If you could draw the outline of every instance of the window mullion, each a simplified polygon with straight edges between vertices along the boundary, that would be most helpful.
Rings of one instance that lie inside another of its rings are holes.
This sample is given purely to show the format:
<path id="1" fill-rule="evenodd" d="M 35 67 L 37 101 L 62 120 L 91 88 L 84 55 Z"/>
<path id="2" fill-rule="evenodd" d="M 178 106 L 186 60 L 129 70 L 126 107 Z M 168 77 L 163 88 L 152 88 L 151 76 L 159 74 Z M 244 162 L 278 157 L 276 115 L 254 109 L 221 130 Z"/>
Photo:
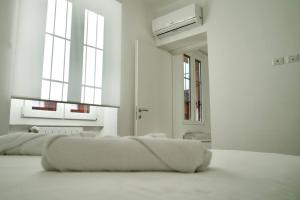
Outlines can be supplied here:
<path id="1" fill-rule="evenodd" d="M 63 71 L 63 78 L 62 76 L 63 83 L 65 80 L 65 70 L 66 54 L 66 43 L 67 43 L 65 38 L 67 38 L 67 31 L 68 23 L 67 25 L 68 21 L 68 9 L 69 5 L 67 0 L 66 19 L 65 17 L 66 22 L 65 29 L 65 33 L 64 44 L 65 42 L 64 49 L 64 56 Z M 64 82 L 62 85 L 62 99 L 63 101 L 64 89 Z"/>
<path id="2" fill-rule="evenodd" d="M 94 86 L 93 90 L 94 94 L 93 99 L 93 103 L 95 103 L 95 97 L 96 91 L 95 93 L 96 89 L 95 87 L 96 85 L 96 74 L 97 58 L 97 50 L 95 47 L 95 58 L 94 73 L 94 83 L 93 87 Z M 96 24 L 96 45 L 95 45 L 97 48 L 97 44 L 98 28 L 98 17 L 97 15 Z"/>
<path id="3" fill-rule="evenodd" d="M 86 84 L 87 76 L 87 46 L 84 45 L 85 51 L 85 65 L 84 63 L 85 71 L 85 76 L 84 74 L 85 78 L 85 83 L 83 84 Z M 84 36 L 85 44 L 87 44 L 88 30 L 88 22 L 89 14 L 86 10 L 87 15 L 86 13 L 86 35 Z M 85 102 L 85 92 L 86 88 L 84 87 L 83 102 Z"/>
<path id="4" fill-rule="evenodd" d="M 52 75 L 53 61 L 54 44 L 54 36 L 52 36 L 52 46 L 51 59 L 50 74 L 50 79 L 49 92 L 48 99 L 50 99 L 51 92 L 52 80 L 51 82 L 52 78 Z M 54 34 L 56 22 L 56 12 L 57 4 L 57 0 L 55 0 L 55 4 L 54 17 L 53 31 L 53 35 Z"/>
<path id="5" fill-rule="evenodd" d="M 191 57 L 190 60 L 190 82 L 191 98 L 191 107 L 190 105 L 191 119 L 189 120 L 195 120 L 195 112 L 194 114 L 195 108 L 195 86 L 194 82 L 195 76 L 194 70 L 195 70 L 194 66 L 195 66 L 193 61 L 193 57 Z"/>
<path id="6" fill-rule="evenodd" d="M 48 35 L 56 37 L 62 39 L 69 41 L 71 41 L 71 40 L 58 35 L 47 32 L 45 33 L 48 34 Z"/>

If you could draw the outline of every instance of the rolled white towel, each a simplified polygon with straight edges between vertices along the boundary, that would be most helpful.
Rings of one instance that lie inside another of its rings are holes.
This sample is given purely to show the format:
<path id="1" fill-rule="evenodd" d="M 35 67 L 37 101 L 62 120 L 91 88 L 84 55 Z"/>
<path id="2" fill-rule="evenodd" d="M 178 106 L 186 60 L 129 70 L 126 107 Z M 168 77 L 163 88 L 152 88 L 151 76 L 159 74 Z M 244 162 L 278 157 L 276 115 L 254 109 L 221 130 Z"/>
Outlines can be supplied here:
<path id="1" fill-rule="evenodd" d="M 46 134 L 36 133 L 20 132 L 16 132 L 18 133 L 13 133 L 1 136 L 0 137 L 0 154 L 13 155 L 41 155 L 43 149 L 46 142 L 51 136 Z"/>
<path id="2" fill-rule="evenodd" d="M 59 136 L 58 136 L 49 140 L 43 153 L 42 164 L 45 170 L 70 171 L 159 171 L 196 172 L 206 169 L 210 163 L 211 157 L 211 153 L 202 145 L 201 141 L 173 139 L 163 139 L 144 137 L 108 138 L 103 138 L 97 139 Z"/>
<path id="3" fill-rule="evenodd" d="M 167 137 L 165 133 L 149 133 L 144 136 L 142 137 L 146 137 L 159 138 L 166 138 Z"/>

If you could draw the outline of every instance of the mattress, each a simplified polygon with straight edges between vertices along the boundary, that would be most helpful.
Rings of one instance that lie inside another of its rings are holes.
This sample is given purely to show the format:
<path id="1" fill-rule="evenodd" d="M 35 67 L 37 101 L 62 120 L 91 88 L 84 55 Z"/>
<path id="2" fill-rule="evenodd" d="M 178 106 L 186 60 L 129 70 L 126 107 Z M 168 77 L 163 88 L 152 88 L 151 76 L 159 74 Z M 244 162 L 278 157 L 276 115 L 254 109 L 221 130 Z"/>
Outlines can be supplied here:
<path id="1" fill-rule="evenodd" d="M 240 151 L 218 150 L 213 150 L 213 156 L 210 168 L 204 172 L 191 174 L 168 172 L 58 172 L 49 172 L 43 171 L 40 163 L 42 159 L 38 156 L 0 156 L 0 199 L 7 200 L 67 200 L 97 200 L 101 199 L 108 200 L 180 200 L 192 200 L 196 199 L 215 200 L 225 199 L 232 200 L 252 200 L 256 199 L 269 200 L 300 200 L 300 157 L 287 155 Z"/>

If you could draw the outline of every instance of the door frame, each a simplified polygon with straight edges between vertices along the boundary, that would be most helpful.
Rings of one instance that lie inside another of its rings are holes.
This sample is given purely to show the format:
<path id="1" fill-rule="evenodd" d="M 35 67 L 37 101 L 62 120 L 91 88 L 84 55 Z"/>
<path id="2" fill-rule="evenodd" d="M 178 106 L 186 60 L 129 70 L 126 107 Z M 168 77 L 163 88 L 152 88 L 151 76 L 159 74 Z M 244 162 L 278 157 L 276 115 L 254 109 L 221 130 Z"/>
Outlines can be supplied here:
<path id="1" fill-rule="evenodd" d="M 135 64 L 134 69 L 135 67 L 134 74 L 134 85 L 135 89 L 134 96 L 134 136 L 138 136 L 138 132 L 137 134 L 138 128 L 138 102 L 139 104 L 138 92 L 139 86 L 138 88 L 139 76 L 138 77 L 139 69 L 139 42 L 137 39 L 135 42 Z"/>

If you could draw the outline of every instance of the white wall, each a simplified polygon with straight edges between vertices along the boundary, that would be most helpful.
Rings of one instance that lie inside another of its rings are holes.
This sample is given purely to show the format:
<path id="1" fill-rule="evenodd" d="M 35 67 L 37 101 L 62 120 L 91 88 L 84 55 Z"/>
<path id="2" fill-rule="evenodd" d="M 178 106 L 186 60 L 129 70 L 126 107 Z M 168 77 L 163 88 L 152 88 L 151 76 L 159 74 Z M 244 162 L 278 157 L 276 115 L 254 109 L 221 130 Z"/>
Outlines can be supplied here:
<path id="1" fill-rule="evenodd" d="M 12 64 L 12 60 L 14 44 L 14 40 L 15 20 L 15 13 L 14 11 L 16 6 L 16 2 L 12 0 L 2 0 L 0 3 L 0 25 L 1 23 L 0 30 L 0 68 L 0 135 L 8 133 L 9 111 L 10 89 L 10 73 Z"/>
<path id="2" fill-rule="evenodd" d="M 210 72 L 211 119 L 212 139 L 213 148 L 224 149 L 236 149 L 294 154 L 300 155 L 300 63 L 288 64 L 280 66 L 271 66 L 272 58 L 300 53 L 300 0 L 294 0 L 230 0 L 226 1 L 212 0 L 209 5 L 208 22 L 208 48 Z"/>

